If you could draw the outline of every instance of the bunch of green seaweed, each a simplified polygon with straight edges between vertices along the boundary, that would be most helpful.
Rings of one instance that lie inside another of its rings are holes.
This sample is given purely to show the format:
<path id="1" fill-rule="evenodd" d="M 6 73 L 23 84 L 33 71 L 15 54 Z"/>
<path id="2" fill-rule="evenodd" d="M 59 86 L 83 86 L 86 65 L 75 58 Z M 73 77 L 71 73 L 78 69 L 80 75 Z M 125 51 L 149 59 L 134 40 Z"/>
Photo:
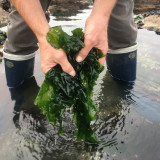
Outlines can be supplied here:
<path id="1" fill-rule="evenodd" d="M 37 97 L 36 96 L 35 104 L 39 106 L 43 113 L 47 118 L 49 122 L 53 122 L 56 127 L 59 122 L 59 134 L 63 134 L 62 123 L 62 116 L 66 109 L 71 107 L 73 115 L 73 121 L 76 125 L 77 128 L 74 133 L 74 134 L 78 141 L 83 140 L 89 142 L 96 143 L 97 139 L 91 127 L 90 122 L 97 119 L 96 113 L 98 109 L 92 99 L 93 92 L 93 88 L 99 75 L 103 70 L 104 68 L 98 61 L 99 58 L 104 57 L 103 53 L 99 49 L 94 48 L 90 51 L 87 57 L 83 62 L 79 63 L 75 60 L 78 53 L 84 46 L 84 34 L 81 28 L 78 28 L 72 31 L 72 35 L 71 36 L 64 32 L 60 26 L 58 26 L 50 29 L 47 35 L 47 40 L 53 47 L 57 49 L 62 48 L 65 52 L 69 61 L 74 68 L 77 76 L 73 77 L 63 71 L 60 65 L 57 65 L 49 71 L 47 73 L 45 76 L 45 79 L 41 87 Z"/>

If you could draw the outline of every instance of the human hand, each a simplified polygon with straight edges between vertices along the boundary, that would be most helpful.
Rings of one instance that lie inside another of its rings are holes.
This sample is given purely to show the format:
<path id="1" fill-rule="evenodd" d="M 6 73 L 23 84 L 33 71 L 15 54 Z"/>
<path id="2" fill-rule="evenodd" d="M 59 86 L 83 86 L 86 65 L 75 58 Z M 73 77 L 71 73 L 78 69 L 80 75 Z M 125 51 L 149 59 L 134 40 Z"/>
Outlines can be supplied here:
<path id="1" fill-rule="evenodd" d="M 20 14 L 36 36 L 39 43 L 41 58 L 41 68 L 44 73 L 46 73 L 53 67 L 58 64 L 60 64 L 64 72 L 65 72 L 71 75 L 71 76 L 75 76 L 75 72 L 73 68 L 69 62 L 68 63 L 67 57 L 63 50 L 61 49 L 56 50 L 48 43 L 46 39 L 46 35 L 49 30 L 49 25 L 48 23 L 45 15 L 40 2 L 39 0 L 19 0 L 10 0 L 14 6 Z"/>
<path id="2" fill-rule="evenodd" d="M 65 53 L 62 49 L 55 49 L 48 43 L 46 39 L 44 40 L 42 41 L 44 42 L 39 42 L 40 49 L 41 55 L 41 68 L 44 73 L 46 73 L 52 68 L 58 64 L 60 64 L 64 72 L 65 72 L 72 76 L 75 76 L 75 71 L 71 64 L 69 62 Z"/>
<path id="3" fill-rule="evenodd" d="M 94 47 L 99 49 L 106 55 L 108 48 L 108 42 L 107 33 L 108 21 L 106 21 L 106 17 L 100 16 L 95 16 L 91 15 L 87 18 L 85 26 L 85 37 L 84 41 L 85 47 L 81 49 L 76 59 L 78 63 L 84 60 L 88 54 L 90 50 Z M 105 59 L 105 57 L 101 58 L 100 57 L 99 62 L 103 65 L 104 65 Z"/>

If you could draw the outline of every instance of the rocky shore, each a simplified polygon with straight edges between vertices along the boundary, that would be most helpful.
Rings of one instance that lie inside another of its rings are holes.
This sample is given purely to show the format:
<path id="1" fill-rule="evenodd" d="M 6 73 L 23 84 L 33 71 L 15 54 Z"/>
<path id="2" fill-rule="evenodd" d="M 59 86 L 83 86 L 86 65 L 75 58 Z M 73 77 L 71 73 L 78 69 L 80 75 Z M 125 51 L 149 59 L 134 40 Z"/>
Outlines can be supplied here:
<path id="1" fill-rule="evenodd" d="M 156 34 L 160 35 L 160 10 L 151 10 L 153 11 L 148 12 L 150 11 L 144 12 L 146 13 L 136 15 L 135 18 L 135 22 L 137 25 L 138 29 L 142 29 L 145 28 L 151 31 L 155 31 L 156 33 Z"/>
<path id="2" fill-rule="evenodd" d="M 134 11 L 135 14 L 140 14 L 148 12 L 155 10 L 159 10 L 160 8 L 160 1 L 150 0 L 147 1 L 149 2 L 145 2 L 145 0 L 141 1 L 143 0 L 135 0 L 135 4 Z"/>
<path id="3" fill-rule="evenodd" d="M 144 3 L 144 2 L 145 1 L 135 0 L 135 6 L 134 10 L 135 14 L 142 18 L 137 20 L 134 22 L 138 23 L 138 28 L 149 28 L 155 30 L 155 28 L 158 29 L 160 29 L 160 5 L 159 1 L 153 0 L 154 1 L 153 3 L 148 1 Z M 80 9 L 88 8 L 89 7 L 89 3 L 88 5 L 87 0 L 75 0 L 74 2 L 71 0 L 53 0 L 53 1 L 50 7 L 49 8 L 49 12 L 50 14 L 58 17 L 59 16 L 63 17 L 63 16 L 67 17 L 68 15 L 69 17 L 72 10 L 72 14 L 77 14 Z M 0 27 L 6 26 L 8 22 L 8 17 L 9 13 L 0 8 Z M 140 21 L 142 22 L 139 22 Z"/>
<path id="4" fill-rule="evenodd" d="M 0 7 L 0 28 L 7 25 L 8 21 L 8 17 L 9 13 L 5 11 Z"/>

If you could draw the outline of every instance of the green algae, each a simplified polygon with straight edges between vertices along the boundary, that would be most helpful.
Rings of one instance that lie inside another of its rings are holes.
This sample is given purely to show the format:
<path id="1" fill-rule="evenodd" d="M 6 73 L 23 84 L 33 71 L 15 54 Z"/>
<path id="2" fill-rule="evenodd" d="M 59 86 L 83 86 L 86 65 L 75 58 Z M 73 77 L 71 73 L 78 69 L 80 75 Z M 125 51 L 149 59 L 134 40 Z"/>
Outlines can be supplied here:
<path id="1" fill-rule="evenodd" d="M 54 123 L 55 127 L 58 122 L 60 126 L 59 129 L 59 134 L 63 134 L 62 116 L 66 109 L 71 107 L 73 115 L 73 120 L 77 128 L 74 133 L 74 134 L 78 141 L 83 140 L 88 142 L 97 143 L 97 139 L 91 127 L 90 122 L 97 119 L 96 113 L 98 109 L 94 103 L 92 99 L 93 92 L 93 88 L 100 73 L 103 71 L 104 67 L 98 61 L 99 58 L 104 57 L 103 53 L 99 50 L 95 48 L 92 49 L 84 61 L 80 63 L 76 62 L 76 57 L 78 53 L 84 46 L 84 34 L 81 28 L 78 28 L 72 31 L 72 35 L 71 36 L 64 32 L 60 26 L 58 26 L 50 29 L 47 35 L 47 40 L 53 47 L 57 49 L 62 48 L 65 52 L 69 61 L 74 68 L 77 76 L 73 77 L 63 71 L 60 65 L 57 65 L 53 68 L 45 75 L 45 79 L 41 87 L 37 97 L 34 103 L 41 109 L 43 113 L 47 117 L 48 121 Z"/>

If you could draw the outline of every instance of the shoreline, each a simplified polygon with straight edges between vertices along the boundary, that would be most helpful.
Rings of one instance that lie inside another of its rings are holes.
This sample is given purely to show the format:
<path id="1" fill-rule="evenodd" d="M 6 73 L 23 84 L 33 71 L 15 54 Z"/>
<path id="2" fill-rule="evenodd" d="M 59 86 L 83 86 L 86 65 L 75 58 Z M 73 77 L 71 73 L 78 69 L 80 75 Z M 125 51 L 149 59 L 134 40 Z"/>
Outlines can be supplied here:
<path id="1" fill-rule="evenodd" d="M 155 31 L 156 34 L 160 35 L 160 10 L 152 10 L 152 11 L 141 14 L 136 15 L 134 18 L 136 25 L 137 23 L 137 28 L 140 29 L 146 29 L 150 31 Z"/>
<path id="2" fill-rule="evenodd" d="M 137 23 L 138 29 L 145 28 L 151 30 L 155 30 L 159 29 L 160 31 L 160 9 L 158 11 L 158 9 L 160 6 L 160 5 L 148 4 L 143 4 L 143 5 L 139 3 L 135 3 L 135 6 L 134 11 L 137 17 L 138 16 L 142 18 L 135 20 L 136 25 Z M 69 16 L 68 13 L 71 9 L 71 4 L 67 0 L 65 4 L 57 2 L 56 3 L 51 5 L 49 8 L 50 9 L 49 12 L 51 15 L 58 16 L 57 13 L 57 12 L 61 14 L 60 16 L 64 16 L 65 15 Z M 4 11 L 1 7 L 0 9 L 0 28 L 7 26 L 8 22 L 8 20 L 9 12 Z M 75 10 L 75 13 L 73 14 L 76 14 L 76 10 L 80 9 L 81 8 L 87 8 L 89 5 L 84 0 L 81 2 L 78 0 L 78 4 L 80 4 L 74 8 L 73 4 L 72 6 L 72 10 Z M 156 11 L 159 14 L 155 14 Z M 144 16 L 147 15 L 149 16 Z M 62 1 L 64 0 L 60 0 Z"/>

